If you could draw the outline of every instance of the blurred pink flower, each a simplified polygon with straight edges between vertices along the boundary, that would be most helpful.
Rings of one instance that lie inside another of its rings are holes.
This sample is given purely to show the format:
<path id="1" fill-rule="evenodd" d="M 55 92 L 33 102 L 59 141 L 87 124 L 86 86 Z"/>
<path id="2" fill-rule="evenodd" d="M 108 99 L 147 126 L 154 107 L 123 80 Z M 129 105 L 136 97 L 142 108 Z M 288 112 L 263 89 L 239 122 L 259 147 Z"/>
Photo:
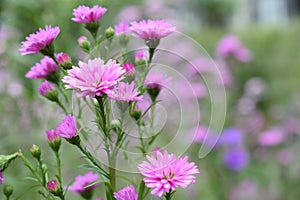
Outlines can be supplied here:
<path id="1" fill-rule="evenodd" d="M 58 133 L 57 135 L 56 130 L 52 130 L 54 129 L 50 130 L 47 130 L 46 133 L 48 140 L 49 141 L 53 142 L 55 140 L 59 138 Z"/>
<path id="2" fill-rule="evenodd" d="M 203 125 L 199 125 L 196 129 L 196 130 L 191 131 L 191 135 L 193 139 L 193 140 L 195 143 L 199 143 L 203 142 L 205 138 L 207 133 L 208 133 L 208 127 Z"/>
<path id="3" fill-rule="evenodd" d="M 85 24 L 89 23 L 96 22 L 100 21 L 104 14 L 106 13 L 107 9 L 96 5 L 91 8 L 86 6 L 82 6 L 82 5 L 73 10 L 73 15 L 75 16 L 71 19 L 76 22 Z"/>
<path id="4" fill-rule="evenodd" d="M 155 194 L 161 197 L 164 192 L 169 192 L 170 190 L 174 190 L 178 187 L 186 188 L 190 184 L 195 182 L 195 178 L 194 174 L 200 173 L 199 171 L 194 163 L 188 163 L 188 157 L 181 158 L 181 157 L 176 158 L 176 155 L 170 154 L 166 151 L 162 152 L 156 151 L 155 155 L 151 156 L 146 156 L 149 162 L 143 161 L 138 167 L 142 175 L 145 176 L 144 181 L 147 187 L 152 188 L 151 194 Z"/>
<path id="5" fill-rule="evenodd" d="M 3 172 L 0 171 L 0 184 L 4 182 L 5 180 L 5 176 L 4 178 Z"/>
<path id="6" fill-rule="evenodd" d="M 130 84 L 123 82 L 119 82 L 117 87 L 115 89 L 113 94 L 109 94 L 109 97 L 115 100 L 120 101 L 132 102 L 133 101 L 139 101 L 143 99 L 143 96 L 141 95 L 139 95 L 139 93 L 137 89 L 134 89 L 134 82 L 133 82 Z"/>
<path id="7" fill-rule="evenodd" d="M 165 74 L 161 73 L 149 72 L 151 73 L 148 73 L 146 78 L 144 82 L 144 84 L 147 88 L 156 89 L 162 89 L 162 87 L 167 87 L 170 83 L 170 78 L 168 78 Z"/>
<path id="8" fill-rule="evenodd" d="M 82 176 L 77 176 L 73 185 L 69 186 L 68 190 L 78 193 L 84 193 L 89 190 L 91 190 L 95 188 L 100 184 L 98 183 L 94 184 L 94 185 L 87 187 L 85 187 L 92 183 L 98 180 L 99 178 L 99 176 L 98 175 L 91 172 L 89 172 Z"/>
<path id="9" fill-rule="evenodd" d="M 262 146 L 274 146 L 279 144 L 283 142 L 285 138 L 284 137 L 284 131 L 279 128 L 273 128 L 268 130 L 267 130 L 261 133 L 258 138 L 258 143 Z"/>
<path id="10" fill-rule="evenodd" d="M 134 73 L 135 69 L 133 63 L 124 63 L 122 66 L 123 69 L 125 69 L 127 75 L 129 75 L 133 73 Z"/>
<path id="11" fill-rule="evenodd" d="M 242 180 L 235 188 L 234 187 L 230 194 L 230 200 L 238 200 L 257 199 L 268 199 L 262 197 L 262 194 L 260 194 L 260 189 L 259 191 L 260 186 L 255 182 L 251 180 L 245 179 L 246 180 Z"/>
<path id="12" fill-rule="evenodd" d="M 47 95 L 47 94 L 55 89 L 53 85 L 47 81 L 45 80 L 38 88 L 39 93 L 43 96 Z"/>
<path id="13" fill-rule="evenodd" d="M 116 199 L 117 200 L 136 200 L 138 199 L 138 195 L 135 190 L 135 188 L 131 185 L 125 187 L 119 191 L 118 192 L 114 192 L 114 196 Z"/>
<path id="14" fill-rule="evenodd" d="M 71 62 L 71 60 L 70 56 L 66 53 L 61 52 L 59 53 L 58 53 L 55 55 L 58 63 L 63 65 L 64 64 L 68 62 Z"/>
<path id="15" fill-rule="evenodd" d="M 145 40 L 147 45 L 151 48 L 156 48 L 158 44 L 160 39 L 167 36 L 172 33 L 176 30 L 176 27 L 172 26 L 169 22 L 162 20 L 152 20 L 148 19 L 150 20 L 143 20 L 139 22 L 133 21 L 131 24 L 130 30 L 134 33 L 135 36 Z"/>
<path id="16" fill-rule="evenodd" d="M 26 37 L 26 41 L 23 41 L 22 43 L 22 47 L 18 50 L 20 51 L 22 55 L 31 54 L 36 54 L 44 50 L 49 47 L 56 38 L 60 32 L 60 30 L 58 26 L 52 28 L 50 25 L 46 25 L 45 29 L 39 28 L 39 31 L 35 33 L 33 33 Z"/>
<path id="17" fill-rule="evenodd" d="M 57 65 L 53 60 L 53 59 L 47 56 L 46 56 L 39 62 L 41 63 L 37 63 L 32 67 L 31 67 L 30 71 L 26 73 L 25 77 L 27 78 L 34 79 L 40 79 L 47 78 L 49 75 L 50 77 L 52 73 L 58 71 L 59 69 Z"/>
<path id="18" fill-rule="evenodd" d="M 252 55 L 251 53 L 242 43 L 236 36 L 232 35 L 226 35 L 221 39 L 217 45 L 215 52 L 216 56 L 222 58 L 226 58 L 232 56 L 237 60 L 241 62 L 248 62 L 252 59 Z"/>
<path id="19" fill-rule="evenodd" d="M 114 26 L 115 30 L 116 37 L 117 36 L 118 36 L 122 34 L 125 34 L 126 35 L 130 33 L 129 25 L 125 22 L 127 21 L 121 21 L 118 23 L 119 24 Z"/>
<path id="20" fill-rule="evenodd" d="M 76 118 L 73 116 L 69 114 L 65 117 L 65 118 L 58 126 L 56 130 L 57 135 L 60 137 L 65 138 L 69 138 L 69 139 L 74 137 L 78 135 L 77 132 Z"/>
<path id="21" fill-rule="evenodd" d="M 128 6 L 126 7 L 119 12 L 118 17 L 120 19 L 128 21 L 131 21 L 141 18 L 142 14 L 139 7 L 137 6 Z"/>
<path id="22" fill-rule="evenodd" d="M 99 58 L 96 58 L 92 60 L 88 60 L 88 63 L 84 63 L 79 60 L 79 67 L 72 66 L 74 67 L 72 69 L 68 70 L 68 74 L 62 80 L 66 85 L 64 86 L 68 89 L 74 89 L 78 92 L 80 97 L 88 96 L 93 97 L 97 96 L 101 96 L 104 94 L 112 94 L 114 87 L 118 82 L 124 78 L 122 75 L 125 73 L 125 70 L 118 64 L 113 60 L 109 60 L 104 64 L 103 60 Z"/>
<path id="23" fill-rule="evenodd" d="M 83 42 L 88 41 L 88 38 L 85 36 L 80 36 L 77 40 L 78 44 L 81 45 L 82 45 Z"/>

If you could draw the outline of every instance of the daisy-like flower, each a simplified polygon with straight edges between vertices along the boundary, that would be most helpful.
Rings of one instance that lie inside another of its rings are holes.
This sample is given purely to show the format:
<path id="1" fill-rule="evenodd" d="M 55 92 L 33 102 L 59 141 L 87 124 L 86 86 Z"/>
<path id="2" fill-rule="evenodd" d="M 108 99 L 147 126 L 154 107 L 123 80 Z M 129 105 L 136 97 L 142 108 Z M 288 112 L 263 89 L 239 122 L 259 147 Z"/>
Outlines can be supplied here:
<path id="1" fill-rule="evenodd" d="M 77 132 L 76 118 L 73 116 L 69 114 L 68 114 L 64 120 L 59 124 L 56 130 L 56 134 L 60 137 L 69 139 L 77 136 L 78 135 Z"/>
<path id="2" fill-rule="evenodd" d="M 135 190 L 135 188 L 131 185 L 129 186 L 127 186 L 122 189 L 118 192 L 114 192 L 114 197 L 118 200 L 136 200 L 138 199 L 138 195 Z"/>
<path id="3" fill-rule="evenodd" d="M 47 56 L 45 56 L 40 62 L 35 64 L 25 76 L 26 78 L 35 79 L 43 79 L 43 78 L 51 80 L 54 78 L 53 76 L 55 72 L 59 70 L 59 68 L 55 62 L 54 63 L 53 59 Z"/>
<path id="4" fill-rule="evenodd" d="M 33 33 L 26 37 L 26 41 L 22 41 L 22 47 L 18 50 L 20 51 L 22 55 L 31 54 L 37 54 L 40 52 L 46 55 L 53 55 L 54 50 L 52 44 L 51 46 L 52 43 L 56 38 L 60 32 L 60 30 L 58 26 L 54 27 L 49 26 L 51 25 L 46 25 L 45 29 L 40 28 L 38 29 L 40 30 L 35 33 Z"/>
<path id="5" fill-rule="evenodd" d="M 68 190 L 72 191 L 76 193 L 84 193 L 95 188 L 100 184 L 98 183 L 94 184 L 89 187 L 85 187 L 92 183 L 98 180 L 99 178 L 98 174 L 95 174 L 91 172 L 89 172 L 82 176 L 77 176 L 73 185 L 69 186 Z"/>
<path id="6" fill-rule="evenodd" d="M 164 192 L 168 193 L 175 190 L 178 187 L 186 188 L 190 184 L 195 182 L 195 177 L 194 175 L 199 173 L 199 171 L 194 163 L 189 163 L 187 156 L 183 158 L 179 157 L 177 158 L 175 154 L 170 154 L 166 151 L 162 152 L 160 151 L 156 151 L 153 156 L 146 156 L 149 162 L 144 161 L 138 166 L 139 170 L 144 177 L 145 175 L 144 181 L 147 187 L 152 188 L 151 194 L 155 194 L 161 197 Z"/>
<path id="7" fill-rule="evenodd" d="M 151 48 L 155 48 L 154 49 L 158 46 L 159 42 L 160 39 L 167 36 L 172 33 L 176 30 L 176 27 L 172 26 L 169 22 L 162 20 L 153 20 L 147 19 L 149 20 L 143 20 L 139 22 L 133 21 L 135 22 L 131 22 L 131 25 L 130 30 L 133 32 L 135 36 L 145 40 L 147 45 Z"/>
<path id="8" fill-rule="evenodd" d="M 82 6 L 80 6 L 73 10 L 73 15 L 75 16 L 71 19 L 74 21 L 80 23 L 86 24 L 100 21 L 104 14 L 106 13 L 107 9 L 96 5 L 91 8 L 86 6 L 80 5 Z"/>
<path id="9" fill-rule="evenodd" d="M 103 94 L 112 94 L 114 87 L 118 82 L 124 78 L 122 75 L 125 73 L 125 70 L 118 64 L 113 60 L 109 60 L 104 64 L 104 60 L 97 58 L 92 60 L 88 60 L 88 63 L 79 62 L 79 67 L 72 66 L 74 67 L 68 71 L 68 75 L 61 80 L 67 85 L 64 86 L 68 89 L 74 89 L 78 92 L 80 97 L 88 96 L 92 97 L 99 96 L 103 96 Z"/>
<path id="10" fill-rule="evenodd" d="M 139 101 L 143 99 L 143 97 L 138 95 L 140 94 L 139 93 L 137 89 L 134 89 L 134 82 L 133 82 L 130 84 L 128 84 L 124 82 L 119 82 L 118 85 L 115 90 L 113 94 L 109 95 L 109 97 L 115 100 L 129 102 L 135 101 Z"/>
<path id="11" fill-rule="evenodd" d="M 117 36 L 124 34 L 126 35 L 130 33 L 129 25 L 124 21 L 121 21 L 118 23 L 119 24 L 114 26 L 115 30 L 116 37 Z"/>

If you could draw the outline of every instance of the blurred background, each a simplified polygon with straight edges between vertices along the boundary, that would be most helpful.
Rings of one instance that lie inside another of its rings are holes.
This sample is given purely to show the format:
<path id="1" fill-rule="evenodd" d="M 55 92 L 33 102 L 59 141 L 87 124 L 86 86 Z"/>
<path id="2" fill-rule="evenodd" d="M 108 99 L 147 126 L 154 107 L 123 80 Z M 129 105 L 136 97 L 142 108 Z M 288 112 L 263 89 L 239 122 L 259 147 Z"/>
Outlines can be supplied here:
<path id="1" fill-rule="evenodd" d="M 35 143 L 43 147 L 43 154 L 50 169 L 54 166 L 54 157 L 47 146 L 45 131 L 58 124 L 57 115 L 63 116 L 56 106 L 48 102 L 38 94 L 37 88 L 40 82 L 26 79 L 25 75 L 32 65 L 41 59 L 42 55 L 31 55 L 22 57 L 18 50 L 27 35 L 48 24 L 60 26 L 61 32 L 55 43 L 56 49 L 66 52 L 73 56 L 74 64 L 83 55 L 77 44 L 77 38 L 86 32 L 83 27 L 71 21 L 73 9 L 80 5 L 90 6 L 98 4 L 109 9 L 101 22 L 103 29 L 114 25 L 120 20 L 132 21 L 150 18 L 168 20 L 177 26 L 177 30 L 189 36 L 202 46 L 214 62 L 219 66 L 223 80 L 221 85 L 225 87 L 227 96 L 227 113 L 222 136 L 213 151 L 203 159 L 198 159 L 198 153 L 208 126 L 209 116 L 204 116 L 199 123 L 199 127 L 194 135 L 194 142 L 186 153 L 198 165 L 201 172 L 197 177 L 197 182 L 185 190 L 179 189 L 174 199 L 194 199 L 215 200 L 219 199 L 242 200 L 250 199 L 265 200 L 295 200 L 300 198 L 300 162 L 298 154 L 300 150 L 300 96 L 299 89 L 300 67 L 300 1 L 296 0 L 133 0 L 122 1 L 114 0 L 29 0 L 25 1 L 15 0 L 0 0 L 0 111 L 1 115 L 0 126 L 0 154 L 11 154 L 21 149 L 26 155 L 31 145 Z M 20 160 L 16 160 L 5 172 L 6 180 L 15 186 L 14 199 L 40 199 L 40 197 L 32 194 L 35 190 L 34 184 L 23 178 L 30 174 L 23 166 Z M 84 162 L 72 154 L 75 149 L 63 144 L 63 150 L 68 158 L 63 164 L 65 180 L 71 183 L 76 175 L 83 172 L 73 166 Z M 209 97 L 203 91 L 198 98 L 201 111 L 205 114 L 209 107 Z M 206 58 L 201 57 L 196 67 L 203 69 L 210 65 L 202 61 Z M 81 199 L 77 195 L 69 194 L 70 199 Z M 204 82 L 195 83 L 205 87 Z M 200 74 L 208 73 L 197 69 Z M 0 199 L 4 198 L 0 193 Z"/>

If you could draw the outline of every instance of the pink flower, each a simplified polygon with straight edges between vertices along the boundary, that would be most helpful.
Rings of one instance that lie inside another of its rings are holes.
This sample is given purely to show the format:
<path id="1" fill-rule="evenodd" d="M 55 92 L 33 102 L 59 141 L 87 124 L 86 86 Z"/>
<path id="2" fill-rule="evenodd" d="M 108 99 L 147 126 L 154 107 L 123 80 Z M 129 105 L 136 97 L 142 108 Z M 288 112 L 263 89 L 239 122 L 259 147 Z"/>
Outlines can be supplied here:
<path id="1" fill-rule="evenodd" d="M 169 85 L 170 84 L 170 80 L 165 74 L 159 73 L 150 72 L 147 76 L 144 82 L 144 84 L 147 88 L 154 89 L 162 89 L 162 87 L 165 87 Z"/>
<path id="2" fill-rule="evenodd" d="M 72 138 L 78 135 L 77 132 L 76 118 L 73 116 L 69 114 L 68 114 L 64 120 L 59 124 L 56 130 L 56 134 L 60 137 L 65 138 Z"/>
<path id="3" fill-rule="evenodd" d="M 149 58 L 148 52 L 147 52 L 143 50 L 139 50 L 139 52 L 138 50 L 134 57 L 134 60 L 137 61 L 144 60 L 148 60 Z"/>
<path id="4" fill-rule="evenodd" d="M 59 138 L 58 133 L 57 135 L 56 130 L 52 130 L 54 129 L 50 130 L 47 130 L 46 133 L 48 140 L 49 141 L 53 142 L 55 140 Z"/>
<path id="5" fill-rule="evenodd" d="M 45 80 L 38 88 L 39 93 L 43 96 L 45 96 L 50 92 L 54 90 L 55 90 L 54 86 L 47 81 Z"/>
<path id="6" fill-rule="evenodd" d="M 60 185 L 58 181 L 56 180 L 52 180 L 48 182 L 47 181 L 46 185 L 49 191 L 56 191 L 60 189 Z"/>
<path id="7" fill-rule="evenodd" d="M 139 22 L 133 21 L 135 22 L 131 22 L 131 26 L 130 29 L 135 35 L 136 36 L 147 41 L 150 40 L 158 40 L 162 38 L 167 36 L 172 33 L 176 30 L 176 27 L 172 26 L 169 22 L 162 20 L 153 20 L 147 19 L 149 20 L 143 20 Z"/>
<path id="8" fill-rule="evenodd" d="M 70 56 L 66 53 L 61 52 L 56 54 L 56 58 L 58 63 L 63 65 L 68 62 L 71 62 L 71 60 Z"/>
<path id="9" fill-rule="evenodd" d="M 232 35 L 228 35 L 224 37 L 223 37 L 219 43 L 217 45 L 215 53 L 216 55 L 217 56 L 221 58 L 226 58 L 232 56 L 236 59 L 241 62 L 248 62 L 252 59 L 252 55 L 251 53 L 242 43 L 236 36 Z"/>
<path id="10" fill-rule="evenodd" d="M 127 186 L 122 189 L 118 192 L 114 192 L 114 196 L 116 199 L 117 200 L 136 200 L 138 199 L 138 195 L 135 190 L 135 188 L 131 185 L 129 186 Z"/>
<path id="11" fill-rule="evenodd" d="M 258 138 L 258 143 L 263 146 L 274 146 L 279 144 L 283 142 L 285 138 L 284 139 L 284 135 L 283 130 L 282 130 L 279 128 L 274 128 L 269 130 L 268 130 L 261 133 Z"/>
<path id="12" fill-rule="evenodd" d="M 0 184 L 4 182 L 5 180 L 5 176 L 4 178 L 3 172 L 0 171 Z"/>
<path id="13" fill-rule="evenodd" d="M 51 74 L 59 70 L 59 69 L 57 65 L 53 60 L 53 59 L 47 56 L 46 56 L 39 62 L 41 63 L 36 63 L 33 67 L 32 66 L 30 70 L 25 76 L 26 78 L 35 79 L 39 79 L 48 78 L 46 77 L 53 75 Z"/>
<path id="14" fill-rule="evenodd" d="M 85 24 L 89 23 L 96 22 L 100 21 L 104 14 L 106 13 L 107 9 L 96 5 L 91 8 L 82 5 L 73 10 L 73 15 L 75 16 L 71 19 L 76 22 Z"/>
<path id="15" fill-rule="evenodd" d="M 89 172 L 82 176 L 77 176 L 74 183 L 67 189 L 69 190 L 78 193 L 83 193 L 89 190 L 91 190 L 95 188 L 100 184 L 98 183 L 97 183 L 89 187 L 85 187 L 88 185 L 98 180 L 99 178 L 99 176 L 98 175 L 91 172 Z"/>
<path id="16" fill-rule="evenodd" d="M 116 37 L 117 36 L 124 34 L 126 35 L 129 34 L 130 30 L 128 25 L 125 21 L 121 21 L 118 23 L 119 24 L 114 26 L 115 30 Z"/>
<path id="17" fill-rule="evenodd" d="M 124 82 L 119 82 L 117 87 L 112 95 L 109 95 L 109 97 L 115 100 L 122 101 L 130 102 L 135 101 L 139 101 L 143 99 L 144 98 L 140 95 L 139 97 L 139 93 L 137 89 L 134 89 L 134 82 L 133 82 L 130 84 L 128 84 Z"/>
<path id="18" fill-rule="evenodd" d="M 124 68 L 126 72 L 126 74 L 130 75 L 130 74 L 134 73 L 135 69 L 133 64 L 131 63 L 124 63 L 122 66 L 123 70 Z"/>
<path id="19" fill-rule="evenodd" d="M 81 45 L 83 44 L 81 43 L 88 41 L 88 38 L 85 36 L 80 36 L 77 40 L 78 44 Z"/>
<path id="20" fill-rule="evenodd" d="M 167 194 L 170 190 L 174 190 L 178 187 L 186 188 L 190 184 L 195 182 L 195 178 L 194 174 L 200 173 L 199 171 L 194 163 L 188 163 L 188 157 L 181 158 L 181 157 L 176 158 L 176 155 L 170 154 L 166 151 L 163 153 L 159 151 L 156 151 L 155 155 L 151 156 L 146 156 L 148 162 L 144 161 L 138 167 L 142 175 L 145 176 L 144 181 L 147 187 L 152 188 L 151 194 L 155 194 L 161 197 L 165 191 Z"/>
<path id="21" fill-rule="evenodd" d="M 56 38 L 60 32 L 60 30 L 58 26 L 52 28 L 50 25 L 46 25 L 45 29 L 39 28 L 39 31 L 35 33 L 33 33 L 26 37 L 26 41 L 23 41 L 22 43 L 22 47 L 18 50 L 20 51 L 22 55 L 31 54 L 36 54 L 42 51 L 42 53 L 44 53 L 43 50 L 46 50 L 52 43 Z"/>
<path id="22" fill-rule="evenodd" d="M 124 78 L 122 75 L 126 72 L 118 63 L 117 65 L 115 60 L 108 60 L 104 65 L 104 61 L 98 58 L 92 60 L 88 60 L 88 63 L 79 62 L 79 67 L 72 66 L 74 67 L 68 71 L 68 75 L 61 80 L 67 85 L 64 86 L 68 89 L 74 89 L 78 92 L 80 97 L 88 96 L 93 97 L 97 96 L 101 96 L 104 94 L 112 94 L 114 87 L 118 82 Z"/>

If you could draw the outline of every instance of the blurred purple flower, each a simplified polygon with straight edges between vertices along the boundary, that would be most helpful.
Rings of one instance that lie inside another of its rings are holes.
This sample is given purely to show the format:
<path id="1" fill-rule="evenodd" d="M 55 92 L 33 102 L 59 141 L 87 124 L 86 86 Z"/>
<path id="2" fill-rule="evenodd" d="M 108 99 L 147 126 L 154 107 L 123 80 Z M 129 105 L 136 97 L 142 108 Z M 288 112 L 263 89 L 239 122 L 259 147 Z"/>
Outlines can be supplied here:
<path id="1" fill-rule="evenodd" d="M 80 23 L 86 24 L 100 21 L 104 14 L 106 13 L 107 9 L 96 5 L 91 8 L 86 6 L 82 6 L 82 5 L 73 10 L 73 15 L 75 16 L 71 19 L 74 21 Z"/>
<path id="2" fill-rule="evenodd" d="M 128 6 L 126 7 L 119 12 L 118 17 L 120 19 L 128 21 L 131 21 L 141 18 L 142 14 L 139 7 L 137 6 Z"/>
<path id="3" fill-rule="evenodd" d="M 135 69 L 133 63 L 124 63 L 123 65 L 122 63 L 122 68 L 125 69 L 127 75 L 129 75 L 135 72 Z"/>
<path id="4" fill-rule="evenodd" d="M 50 25 L 46 25 L 45 29 L 39 28 L 39 31 L 35 33 L 33 33 L 26 37 L 26 41 L 23 41 L 22 43 L 22 47 L 18 50 L 20 51 L 22 55 L 31 54 L 37 54 L 42 51 L 45 51 L 52 43 L 56 38 L 60 32 L 60 30 L 58 26 L 52 28 Z"/>
<path id="5" fill-rule="evenodd" d="M 91 190 L 95 188 L 100 184 L 98 183 L 94 184 L 88 187 L 85 187 L 92 183 L 98 180 L 99 178 L 98 174 L 95 174 L 91 172 L 89 172 L 82 176 L 77 176 L 73 185 L 69 186 L 68 190 L 72 191 L 76 193 L 85 193 L 87 191 Z"/>
<path id="6" fill-rule="evenodd" d="M 116 37 L 117 36 L 124 34 L 126 35 L 130 33 L 129 25 L 125 22 L 127 21 L 121 21 L 118 23 L 119 24 L 114 26 L 115 30 Z"/>
<path id="7" fill-rule="evenodd" d="M 78 135 L 77 132 L 76 118 L 73 116 L 69 114 L 65 117 L 65 118 L 58 126 L 56 130 L 57 135 L 60 137 L 65 138 L 69 138 L 69 139 L 74 137 Z"/>
<path id="8" fill-rule="evenodd" d="M 244 135 L 242 131 L 240 129 L 233 127 L 230 128 L 224 129 L 218 142 L 219 142 L 220 145 L 240 145 L 242 144 L 244 139 Z"/>
<path id="9" fill-rule="evenodd" d="M 232 56 L 237 60 L 241 62 L 248 62 L 252 59 L 252 55 L 251 53 L 242 43 L 236 36 L 232 35 L 226 35 L 221 39 L 217 45 L 215 52 L 215 55 L 220 58 L 227 58 L 231 56 Z"/>
<path id="10" fill-rule="evenodd" d="M 275 146 L 283 142 L 284 140 L 285 139 L 283 130 L 280 128 L 273 128 L 268 130 L 267 130 L 261 133 L 260 134 L 258 137 L 258 143 L 262 146 Z"/>
<path id="11" fill-rule="evenodd" d="M 230 196 L 230 200 L 241 200 L 260 199 L 264 199 L 266 198 L 262 198 L 261 194 L 259 194 L 259 188 L 260 186 L 255 182 L 254 181 L 245 179 L 246 180 L 242 180 L 231 192 Z"/>
<path id="12" fill-rule="evenodd" d="M 132 102 L 133 101 L 139 101 L 143 99 L 143 96 L 141 95 L 139 95 L 139 93 L 137 89 L 134 89 L 134 82 L 133 82 L 130 84 L 128 84 L 124 82 L 119 82 L 117 87 L 115 89 L 113 94 L 109 94 L 109 97 L 115 100 L 120 101 Z"/>
<path id="13" fill-rule="evenodd" d="M 30 71 L 26 73 L 25 77 L 27 78 L 34 79 L 41 79 L 49 77 L 53 73 L 59 70 L 59 69 L 57 65 L 53 60 L 53 59 L 47 56 L 46 56 L 39 62 L 41 63 L 37 63 L 32 67 L 31 67 Z"/>
<path id="14" fill-rule="evenodd" d="M 115 60 L 109 60 L 104 64 L 103 60 L 99 58 L 96 58 L 92 60 L 88 60 L 88 63 L 84 63 L 79 60 L 79 67 L 72 66 L 74 67 L 72 69 L 68 70 L 68 74 L 62 80 L 66 85 L 64 86 L 68 89 L 74 89 L 78 92 L 80 97 L 89 96 L 92 98 L 96 96 L 103 96 L 103 94 L 112 94 L 114 87 L 118 82 L 124 78 L 122 75 L 126 72 L 125 71 Z"/>
<path id="15" fill-rule="evenodd" d="M 193 141 L 196 143 L 202 143 L 206 136 L 208 132 L 208 127 L 203 125 L 199 125 L 196 129 L 197 130 L 193 130 L 191 133 L 191 134 L 193 137 Z"/>
<path id="16" fill-rule="evenodd" d="M 47 95 L 47 94 L 55 89 L 53 85 L 47 81 L 45 80 L 38 88 L 39 93 L 43 96 Z"/>
<path id="17" fill-rule="evenodd" d="M 163 87 L 167 87 L 170 83 L 170 78 L 168 78 L 165 74 L 161 73 L 149 72 L 151 73 L 148 73 L 146 78 L 144 82 L 144 84 L 147 88 L 156 89 L 162 89 Z"/>
<path id="18" fill-rule="evenodd" d="M 5 178 L 2 171 L 0 171 L 0 184 L 4 182 L 5 180 Z"/>
<path id="19" fill-rule="evenodd" d="M 174 190 L 178 187 L 186 188 L 190 184 L 195 182 L 195 177 L 194 175 L 199 173 L 199 171 L 194 163 L 188 163 L 188 156 L 183 158 L 179 157 L 177 159 L 175 154 L 170 154 L 166 151 L 162 152 L 156 151 L 155 155 L 151 156 L 146 156 L 148 161 L 143 161 L 138 167 L 140 172 L 145 178 L 143 179 L 147 187 L 152 188 L 151 194 L 155 194 L 161 197 L 164 192 L 169 192 L 170 190 Z"/>
<path id="20" fill-rule="evenodd" d="M 114 192 L 114 196 L 116 199 L 117 200 L 136 200 L 138 199 L 138 195 L 135 190 L 135 188 L 131 185 L 125 187 L 119 191 L 118 192 Z"/>
<path id="21" fill-rule="evenodd" d="M 226 167 L 234 171 L 239 171 L 245 168 L 249 163 L 250 158 L 249 154 L 245 149 L 239 148 L 233 148 L 224 152 L 222 156 L 223 157 L 223 161 Z"/>

